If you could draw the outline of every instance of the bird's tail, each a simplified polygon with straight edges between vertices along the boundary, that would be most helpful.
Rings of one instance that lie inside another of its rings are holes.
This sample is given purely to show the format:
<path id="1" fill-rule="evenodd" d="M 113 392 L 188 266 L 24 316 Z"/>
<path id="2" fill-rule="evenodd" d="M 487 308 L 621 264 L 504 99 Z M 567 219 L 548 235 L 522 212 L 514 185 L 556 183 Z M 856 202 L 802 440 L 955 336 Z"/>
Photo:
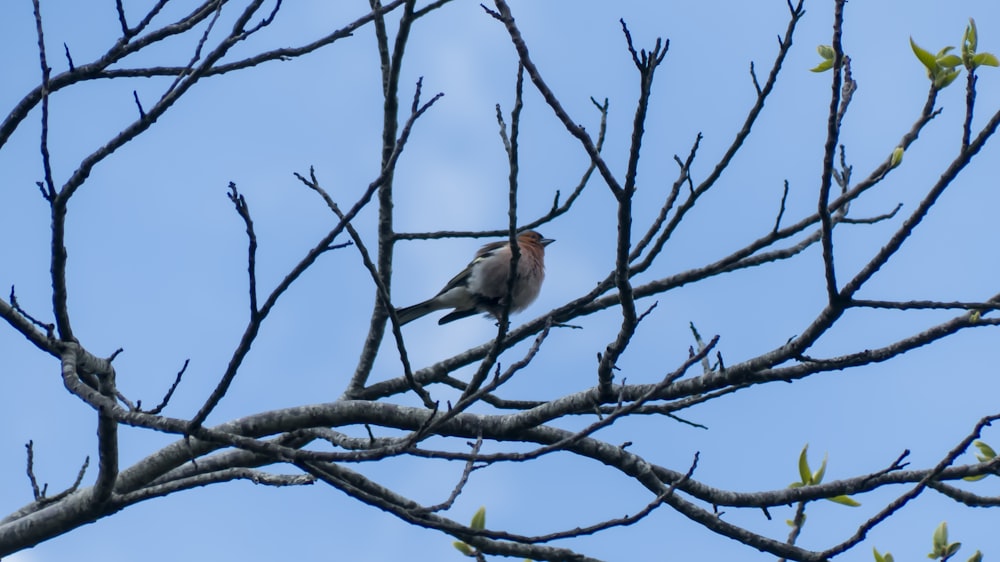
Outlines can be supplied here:
<path id="1" fill-rule="evenodd" d="M 433 299 L 428 300 L 408 307 L 401 308 L 396 311 L 400 325 L 404 325 L 410 322 L 437 310 L 439 310 L 446 307 L 441 306 Z"/>

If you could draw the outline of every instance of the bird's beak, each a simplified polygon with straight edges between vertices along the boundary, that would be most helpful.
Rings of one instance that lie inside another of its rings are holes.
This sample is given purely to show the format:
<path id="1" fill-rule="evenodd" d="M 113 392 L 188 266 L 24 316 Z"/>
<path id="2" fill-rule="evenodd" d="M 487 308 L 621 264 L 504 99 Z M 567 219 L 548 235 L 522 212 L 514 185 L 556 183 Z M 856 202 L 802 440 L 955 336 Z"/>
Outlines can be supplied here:
<path id="1" fill-rule="evenodd" d="M 543 247 L 555 242 L 555 239 L 553 239 L 543 238 L 540 242 L 540 243 Z"/>

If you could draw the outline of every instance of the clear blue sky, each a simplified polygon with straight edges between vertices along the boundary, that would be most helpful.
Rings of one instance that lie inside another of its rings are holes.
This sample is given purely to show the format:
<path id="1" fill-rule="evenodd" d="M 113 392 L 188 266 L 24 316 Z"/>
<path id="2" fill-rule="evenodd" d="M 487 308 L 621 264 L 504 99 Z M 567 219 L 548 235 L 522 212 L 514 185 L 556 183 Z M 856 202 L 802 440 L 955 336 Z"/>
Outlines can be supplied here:
<path id="1" fill-rule="evenodd" d="M 96 168 L 68 210 L 70 310 L 83 345 L 99 356 L 124 347 L 115 364 L 123 393 L 156 403 L 186 358 L 192 365 L 167 414 L 190 417 L 216 382 L 239 338 L 247 316 L 244 229 L 225 194 L 234 181 L 248 199 L 259 237 L 258 283 L 265 292 L 329 229 L 332 219 L 322 202 L 292 177 L 312 167 L 333 198 L 348 205 L 378 173 L 381 105 L 374 35 L 370 27 L 314 55 L 202 81 L 149 131 Z M 683 471 L 700 451 L 695 479 L 742 492 L 780 488 L 796 479 L 796 456 L 807 442 L 815 463 L 829 453 L 827 480 L 879 471 L 908 448 L 913 468 L 931 467 L 986 414 L 997 413 L 995 331 L 978 329 L 883 365 L 782 385 L 759 386 L 683 413 L 708 431 L 662 419 L 628 420 L 598 435 L 610 442 L 630 441 L 653 462 Z M 638 47 L 669 37 L 671 49 L 657 75 L 640 173 L 636 229 L 649 222 L 697 132 L 705 136 L 693 173 L 703 178 L 733 137 L 753 99 L 749 62 L 763 79 L 787 22 L 785 0 L 685 2 L 511 2 L 535 61 L 574 119 L 596 132 L 599 119 L 588 98 L 611 100 L 606 156 L 616 173 L 623 171 L 638 83 L 617 20 L 625 18 Z M 282 490 L 236 482 L 150 501 L 12 557 L 10 561 L 235 559 L 250 560 L 461 560 L 447 536 L 415 528 L 320 485 Z M 418 124 L 396 172 L 396 227 L 402 231 L 505 227 L 507 171 L 493 106 L 511 107 L 516 60 L 505 30 L 474 2 L 456 2 L 418 22 L 403 67 L 403 104 L 422 75 L 425 95 L 446 94 Z M 814 46 L 830 42 L 832 2 L 811 0 L 777 88 L 746 147 L 643 282 L 713 261 L 770 229 L 785 180 L 791 185 L 786 217 L 792 221 L 815 209 L 829 94 L 829 75 L 807 72 L 819 59 Z M 209 421 L 215 423 L 250 413 L 336 399 L 352 372 L 374 295 L 355 250 L 328 253 L 283 299 L 265 326 L 237 382 Z M 1000 54 L 1000 5 L 991 0 L 927 4 L 888 0 L 848 3 L 844 43 L 859 84 L 842 136 L 858 179 L 889 155 L 924 103 L 928 82 L 907 41 L 910 36 L 930 51 L 959 43 L 968 16 L 977 18 L 981 49 Z M 663 294 L 619 366 L 630 383 L 656 380 L 687 356 L 692 321 L 706 337 L 719 333 L 726 363 L 732 364 L 778 346 L 805 326 L 824 302 L 819 252 L 811 251 L 794 260 Z M 862 295 L 868 298 L 982 300 L 996 293 L 997 147 L 989 146 L 951 188 L 908 244 Z M 63 390 L 57 363 L 0 326 L 0 353 L 7 389 L 0 397 L 0 511 L 7 513 L 30 501 L 23 444 L 35 442 L 35 473 L 55 491 L 71 483 L 85 455 L 96 461 L 94 412 Z M 650 501 L 646 491 L 605 468 L 553 454 L 532 465 L 503 465 L 477 473 L 450 515 L 464 521 L 485 504 L 489 526 L 539 534 L 633 513 Z M 15 285 L 22 307 L 49 319 L 48 208 L 33 184 L 41 178 L 37 110 L 0 152 L 0 289 Z M 594 180 L 572 213 L 541 230 L 550 238 L 547 282 L 538 301 L 518 318 L 532 318 L 589 290 L 613 266 L 614 207 L 608 189 Z M 132 90 L 150 106 L 170 80 L 142 79 L 90 83 L 53 95 L 50 136 L 56 183 L 136 116 Z M 609 560 L 770 559 L 662 509 L 640 524 L 572 542 L 581 552 Z M 869 560 L 872 545 L 905 561 L 925 558 L 934 526 L 947 519 L 964 561 L 977 548 L 1000 557 L 995 516 L 925 493 L 843 559 Z M 576 184 L 588 161 L 533 89 L 527 90 L 521 135 L 521 216 L 535 218 Z M 892 178 L 851 208 L 857 218 L 914 206 L 957 151 L 964 100 L 961 80 L 939 96 L 942 114 L 925 129 Z M 531 368 L 508 385 L 510 398 L 556 397 L 596 384 L 594 357 L 616 333 L 615 311 L 580 319 L 584 330 L 556 330 Z M 78 65 L 94 59 L 117 37 L 114 2 L 41 1 L 51 66 L 64 71 L 63 42 Z M 476 251 L 477 240 L 400 243 L 393 296 L 403 306 L 432 295 Z M 30 1 L 10 2 L 0 23 L 0 105 L 6 113 L 40 79 Z M 273 27 L 232 54 L 306 43 L 366 11 L 360 2 L 286 2 Z M 881 345 L 949 316 L 852 313 L 812 354 L 837 354 Z M 425 366 L 492 337 L 493 322 L 474 318 L 441 327 L 428 318 L 405 330 L 413 365 Z M 462 466 L 394 460 L 356 468 L 428 504 L 446 499 Z M 907 487 L 861 497 L 862 508 L 812 503 L 800 545 L 822 548 L 838 542 Z M 878 249 L 901 219 L 873 226 L 847 226 L 838 231 L 839 264 L 846 277 Z M 773 509 L 770 522 L 758 511 L 727 510 L 728 519 L 775 538 L 785 537 L 790 509 Z M 174 440 L 170 436 L 122 428 L 123 467 Z M 978 124 L 999 108 L 1000 71 L 985 69 L 979 82 Z M 171 41 L 127 65 L 186 63 L 194 42 Z M 397 377 L 399 360 L 388 346 L 373 379 Z M 366 239 L 374 240 L 373 207 L 356 222 Z M 997 495 L 997 483 L 985 480 L 974 489 Z"/>

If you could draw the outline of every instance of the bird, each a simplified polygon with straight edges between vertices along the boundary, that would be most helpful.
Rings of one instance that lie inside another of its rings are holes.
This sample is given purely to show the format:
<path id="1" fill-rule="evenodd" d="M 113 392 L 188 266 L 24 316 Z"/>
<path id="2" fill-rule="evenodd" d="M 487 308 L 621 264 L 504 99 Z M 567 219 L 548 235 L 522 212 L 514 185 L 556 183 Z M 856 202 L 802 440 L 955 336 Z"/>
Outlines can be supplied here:
<path id="1" fill-rule="evenodd" d="M 496 319 L 500 317 L 504 308 L 512 253 L 508 240 L 489 243 L 481 247 L 467 267 L 448 282 L 434 297 L 414 305 L 396 310 L 399 325 L 403 325 L 438 310 L 454 309 L 437 321 L 441 325 L 480 313 Z M 518 234 L 517 245 L 520 253 L 516 276 L 511 293 L 510 313 L 522 311 L 537 298 L 544 278 L 544 248 L 556 240 L 545 238 L 537 232 L 530 230 Z"/>

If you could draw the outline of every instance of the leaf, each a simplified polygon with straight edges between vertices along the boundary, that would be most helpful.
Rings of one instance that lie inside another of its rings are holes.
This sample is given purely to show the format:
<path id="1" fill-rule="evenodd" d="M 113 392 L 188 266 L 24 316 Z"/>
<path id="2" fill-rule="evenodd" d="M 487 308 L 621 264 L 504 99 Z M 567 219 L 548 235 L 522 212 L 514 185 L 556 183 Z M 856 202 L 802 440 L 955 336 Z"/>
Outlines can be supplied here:
<path id="1" fill-rule="evenodd" d="M 975 52 L 977 48 L 978 36 L 974 18 L 969 18 L 969 24 L 966 29 L 964 37 L 963 43 L 968 46 L 968 52 Z"/>
<path id="2" fill-rule="evenodd" d="M 952 556 L 959 550 L 961 546 L 961 542 L 956 542 L 948 545 L 945 550 L 945 558 L 948 558 Z"/>
<path id="3" fill-rule="evenodd" d="M 835 497 L 825 498 L 831 501 L 843 505 L 853 507 L 857 507 L 861 505 L 861 504 L 849 496 L 845 495 L 833 496 Z"/>
<path id="4" fill-rule="evenodd" d="M 799 456 L 798 463 L 798 469 L 802 484 L 807 485 L 811 484 L 812 474 L 808 462 L 807 456 L 808 444 L 806 444 L 803 448 Z"/>
<path id="5" fill-rule="evenodd" d="M 982 475 L 969 476 L 963 477 L 963 480 L 972 482 L 984 479 L 987 475 L 985 474 L 980 474 Z"/>
<path id="6" fill-rule="evenodd" d="M 974 66 L 990 66 L 995 67 L 1000 66 L 1000 61 L 994 54 L 987 52 L 982 53 L 978 53 L 972 57 Z"/>
<path id="7" fill-rule="evenodd" d="M 818 45 L 817 50 L 818 54 L 824 59 L 832 61 L 835 57 L 835 51 L 831 46 L 827 45 Z"/>
<path id="8" fill-rule="evenodd" d="M 982 553 L 978 550 L 969 558 L 968 562 L 981 562 L 983 557 Z"/>
<path id="9" fill-rule="evenodd" d="M 972 444 L 979 449 L 983 457 L 979 457 L 981 462 L 985 462 L 994 458 L 997 456 L 996 452 L 989 445 L 984 442 L 979 440 L 975 440 Z"/>
<path id="10" fill-rule="evenodd" d="M 818 73 L 823 72 L 829 70 L 833 67 L 833 60 L 826 59 L 821 62 L 816 66 L 810 69 L 810 71 Z"/>
<path id="11" fill-rule="evenodd" d="M 897 146 L 891 154 L 890 161 L 890 168 L 894 168 L 898 166 L 902 162 L 904 154 L 904 150 L 902 146 Z"/>
<path id="12" fill-rule="evenodd" d="M 942 522 L 935 530 L 933 534 L 933 543 L 934 551 L 942 554 L 947 546 L 948 535 L 947 522 Z"/>
<path id="13" fill-rule="evenodd" d="M 887 552 L 883 555 L 879 553 L 877 549 L 873 547 L 873 552 L 876 562 L 893 562 L 893 558 L 891 554 Z"/>
<path id="14" fill-rule="evenodd" d="M 933 78 L 937 72 L 937 62 L 936 57 L 929 52 L 923 49 L 916 44 L 911 37 L 910 40 L 911 48 L 918 59 L 925 67 L 928 73 L 928 76 Z"/>
<path id="15" fill-rule="evenodd" d="M 472 548 L 468 545 L 461 541 L 454 541 L 453 546 L 458 550 L 467 556 L 473 556 L 474 552 Z"/>
<path id="16" fill-rule="evenodd" d="M 826 468 L 827 466 L 828 456 L 829 455 L 825 454 L 821 466 L 812 476 L 811 482 L 814 484 L 818 484 L 821 483 L 825 475 Z"/>
<path id="17" fill-rule="evenodd" d="M 959 74 L 959 70 L 951 70 L 942 73 L 933 80 L 934 86 L 939 89 L 943 89 L 952 83 Z"/>
<path id="18" fill-rule="evenodd" d="M 940 64 L 940 60 L 952 50 L 955 48 L 952 46 L 947 46 L 938 51 L 938 52 L 935 57 Z"/>
<path id="19" fill-rule="evenodd" d="M 940 66 L 953 68 L 962 65 L 962 60 L 959 56 L 955 55 L 947 55 L 941 57 L 937 59 L 937 62 Z"/>
<path id="20" fill-rule="evenodd" d="M 485 521 L 486 511 L 484 506 L 481 506 L 476 512 L 473 516 L 470 524 L 470 528 L 477 530 L 483 530 L 485 527 Z"/>

